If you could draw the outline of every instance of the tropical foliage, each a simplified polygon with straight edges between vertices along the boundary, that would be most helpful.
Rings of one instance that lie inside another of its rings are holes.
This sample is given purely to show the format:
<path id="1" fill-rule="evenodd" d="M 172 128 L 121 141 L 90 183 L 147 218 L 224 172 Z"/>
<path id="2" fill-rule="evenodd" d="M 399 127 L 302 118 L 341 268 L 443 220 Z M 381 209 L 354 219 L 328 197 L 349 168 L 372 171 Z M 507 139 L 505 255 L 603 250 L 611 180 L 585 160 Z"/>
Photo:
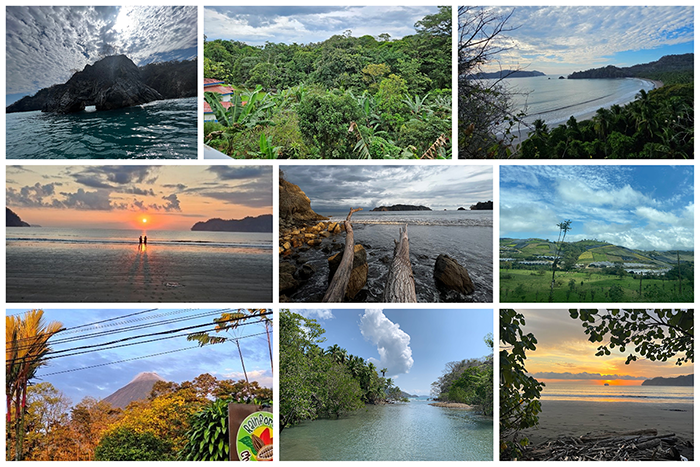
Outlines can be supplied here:
<path id="1" fill-rule="evenodd" d="M 401 400 L 401 392 L 393 383 L 391 379 L 380 376 L 374 364 L 354 355 L 348 355 L 347 351 L 337 345 L 333 345 L 324 350 L 319 344 L 325 341 L 323 328 L 314 320 L 286 310 L 281 310 L 280 318 L 280 430 L 304 420 L 310 420 L 322 417 L 337 417 L 360 408 L 365 404 L 374 404 Z"/>
<path id="2" fill-rule="evenodd" d="M 462 403 L 477 406 L 484 415 L 493 415 L 493 353 L 491 352 L 488 356 L 477 359 L 468 359 L 447 363 L 442 375 L 431 386 L 431 393 L 437 400 Z M 484 340 L 488 347 L 493 351 L 493 337 L 490 333 Z"/>
<path id="3" fill-rule="evenodd" d="M 451 7 L 440 7 L 438 13 L 427 16 L 415 24 L 416 34 L 393 40 L 388 35 L 352 37 L 351 30 L 320 43 L 300 44 L 267 43 L 259 48 L 239 42 L 222 40 L 204 41 L 204 77 L 225 81 L 235 89 L 228 110 L 221 104 L 219 94 L 205 93 L 205 98 L 219 122 L 205 124 L 205 143 L 235 158 L 425 158 L 449 157 L 451 150 Z M 425 154 L 438 141 L 432 152 Z"/>
<path id="4" fill-rule="evenodd" d="M 694 85 L 690 84 L 667 85 L 649 92 L 641 90 L 636 100 L 625 106 L 614 105 L 609 108 L 599 108 L 592 119 L 579 122 L 572 116 L 567 123 L 550 130 L 541 120 L 534 121 L 534 130 L 521 146 L 521 157 L 528 158 L 674 158 L 692 159 L 694 155 Z"/>
<path id="5" fill-rule="evenodd" d="M 528 438 L 520 436 L 520 431 L 537 425 L 539 421 L 538 415 L 541 411 L 540 395 L 544 385 L 528 374 L 525 367 L 526 351 L 536 351 L 537 340 L 532 333 L 524 334 L 522 328 L 525 324 L 525 320 L 522 314 L 510 309 L 500 310 L 500 333 L 501 347 L 499 352 L 500 370 L 500 442 L 500 456 L 501 460 L 510 459 L 517 459 L 525 446 L 529 444 Z"/>

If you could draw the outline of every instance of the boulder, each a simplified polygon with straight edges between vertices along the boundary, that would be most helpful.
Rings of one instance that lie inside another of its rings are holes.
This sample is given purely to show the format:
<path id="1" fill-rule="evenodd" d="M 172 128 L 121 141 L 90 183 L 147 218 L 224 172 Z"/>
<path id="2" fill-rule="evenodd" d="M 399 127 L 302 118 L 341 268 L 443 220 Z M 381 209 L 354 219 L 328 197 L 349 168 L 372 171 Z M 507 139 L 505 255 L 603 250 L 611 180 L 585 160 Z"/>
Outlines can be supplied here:
<path id="1" fill-rule="evenodd" d="M 467 269 L 458 264 L 455 260 L 447 255 L 441 254 L 436 260 L 434 268 L 434 279 L 439 290 L 444 291 L 455 291 L 465 295 L 471 294 L 475 291 L 475 287 L 468 273 Z"/>
<path id="2" fill-rule="evenodd" d="M 366 251 L 362 245 L 356 244 L 354 247 L 353 268 L 351 272 L 350 279 L 346 291 L 345 298 L 352 300 L 367 283 L 368 269 L 367 256 Z M 329 278 L 330 283 L 342 259 L 344 252 L 340 252 L 332 256 L 328 259 L 330 271 Z"/>
<path id="3" fill-rule="evenodd" d="M 110 110 L 139 105 L 153 101 L 162 99 L 161 94 L 143 82 L 139 69 L 129 58 L 124 55 L 108 56 L 92 65 L 86 65 L 83 71 L 76 73 L 65 84 L 54 87 L 51 94 L 42 107 L 42 112 L 72 113 L 84 110 L 86 106 L 93 105 L 99 110 Z"/>
<path id="4" fill-rule="evenodd" d="M 294 276 L 297 279 L 303 281 L 307 280 L 313 276 L 317 269 L 312 265 L 308 263 L 304 263 L 302 266 L 295 271 Z"/>
<path id="5" fill-rule="evenodd" d="M 280 293 L 287 291 L 291 291 L 297 288 L 300 284 L 293 276 L 296 270 L 296 266 L 292 263 L 288 261 L 280 262 L 279 269 L 279 289 Z"/>

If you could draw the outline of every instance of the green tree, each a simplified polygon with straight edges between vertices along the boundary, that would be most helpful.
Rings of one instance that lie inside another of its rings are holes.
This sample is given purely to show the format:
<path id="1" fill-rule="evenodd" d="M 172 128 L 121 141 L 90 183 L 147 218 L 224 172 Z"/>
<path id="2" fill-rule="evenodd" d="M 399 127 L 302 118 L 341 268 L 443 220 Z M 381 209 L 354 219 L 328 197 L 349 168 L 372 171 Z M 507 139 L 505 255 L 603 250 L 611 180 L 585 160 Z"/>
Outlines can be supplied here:
<path id="1" fill-rule="evenodd" d="M 565 239 L 567 232 L 571 230 L 571 220 L 566 220 L 556 225 L 559 229 L 559 233 L 557 241 L 557 246 L 555 254 L 555 258 L 552 264 L 552 278 L 550 288 L 549 302 L 553 302 L 553 298 L 555 281 L 555 275 L 556 269 L 561 258 L 561 255 L 564 244 Z"/>
<path id="2" fill-rule="evenodd" d="M 321 157 L 328 158 L 351 158 L 355 144 L 348 130 L 352 122 L 356 122 L 362 117 L 362 113 L 355 99 L 348 93 L 309 93 L 302 100 L 297 109 L 299 116 L 299 128 L 303 137 L 307 144 L 317 146 Z"/>
<path id="3" fill-rule="evenodd" d="M 529 376 L 525 367 L 526 351 L 536 351 L 537 340 L 532 333 L 524 334 L 521 328 L 526 325 L 524 316 L 511 309 L 500 310 L 500 338 L 502 345 L 499 353 L 500 365 L 500 446 L 501 460 L 516 459 L 520 456 L 522 448 L 529 443 L 528 438 L 519 436 L 522 430 L 535 426 L 539 423 L 538 415 L 541 411 L 541 404 L 539 400 L 544 384 Z"/>
<path id="4" fill-rule="evenodd" d="M 584 331 L 588 336 L 589 341 L 601 343 L 595 356 L 610 355 L 612 349 L 616 348 L 622 353 L 628 352 L 626 365 L 642 357 L 653 361 L 666 361 L 677 357 L 676 365 L 681 365 L 687 362 L 694 362 L 694 319 L 692 310 L 672 309 L 638 310 L 627 310 L 615 309 L 605 310 L 583 309 L 569 309 L 572 318 L 581 320 Z"/>
<path id="5" fill-rule="evenodd" d="M 172 447 L 169 441 L 157 438 L 152 432 L 140 432 L 124 427 L 112 431 L 106 434 L 101 440 L 95 450 L 95 460 L 100 461 L 153 461 L 174 460 L 171 455 L 171 451 Z"/>

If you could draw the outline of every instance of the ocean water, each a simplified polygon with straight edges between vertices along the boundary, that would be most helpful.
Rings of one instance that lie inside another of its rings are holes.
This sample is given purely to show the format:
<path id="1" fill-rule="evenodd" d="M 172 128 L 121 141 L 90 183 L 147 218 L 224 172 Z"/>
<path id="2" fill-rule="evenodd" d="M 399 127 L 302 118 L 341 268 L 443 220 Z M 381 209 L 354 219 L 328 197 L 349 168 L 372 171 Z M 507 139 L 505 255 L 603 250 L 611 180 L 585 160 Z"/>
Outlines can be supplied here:
<path id="1" fill-rule="evenodd" d="M 437 302 L 441 299 L 433 278 L 434 263 L 439 254 L 448 254 L 467 270 L 477 290 L 464 301 L 477 302 L 491 302 L 493 294 L 493 211 L 417 211 L 383 212 L 360 211 L 352 215 L 352 220 L 355 243 L 363 245 L 367 251 L 368 271 L 367 286 L 355 297 L 354 302 L 381 302 L 390 262 L 393 256 L 394 242 L 398 238 L 400 225 L 408 224 L 409 252 L 416 285 L 417 301 L 424 303 Z M 289 296 L 293 301 L 320 302 L 328 286 L 328 270 L 327 259 L 332 254 L 322 251 L 324 247 L 335 244 L 334 254 L 344 245 L 345 235 L 341 234 L 323 240 L 322 245 L 299 254 L 299 264 L 306 262 L 316 268 L 316 273 L 293 294 Z M 343 221 L 347 216 L 347 212 L 325 212 L 318 213 L 329 217 L 334 221 Z"/>
<path id="2" fill-rule="evenodd" d="M 39 111 L 6 114 L 6 159 L 197 159 L 197 98 L 188 98 L 156 101 L 139 106 L 107 111 L 86 111 L 65 115 L 46 113 Z"/>
<path id="3" fill-rule="evenodd" d="M 558 79 L 557 75 L 524 78 L 510 78 L 504 80 L 505 86 L 514 93 L 514 102 L 516 107 L 526 112 L 525 122 L 531 124 L 538 119 L 543 119 L 550 129 L 564 123 L 573 115 L 578 121 L 589 118 L 601 107 L 608 108 L 614 104 L 623 105 L 634 100 L 640 90 L 651 91 L 654 86 L 651 82 L 635 78 L 617 79 L 578 79 L 574 80 Z"/>
<path id="4" fill-rule="evenodd" d="M 417 401 L 384 405 L 369 405 L 339 419 L 318 419 L 285 429 L 280 435 L 280 457 L 283 461 L 306 460 L 336 461 L 488 461 L 493 459 L 493 419 L 482 416 L 472 411 L 445 408 L 430 406 L 428 401 Z"/>
<path id="5" fill-rule="evenodd" d="M 579 382 L 547 382 L 542 394 L 541 400 L 560 400 L 602 402 L 627 402 L 650 403 L 693 403 L 694 387 L 667 386 L 615 385 L 608 386 L 587 384 Z"/>
<path id="6" fill-rule="evenodd" d="M 19 247 L 29 247 L 49 249 L 54 248 L 79 248 L 83 246 L 120 247 L 130 245 L 138 246 L 139 236 L 148 235 L 148 244 L 154 246 L 164 246 L 182 249 L 227 248 L 253 252 L 257 251 L 269 253 L 272 248 L 272 233 L 249 233 L 227 232 L 151 230 L 105 229 L 34 228 L 8 227 L 6 231 L 6 244 L 8 248 Z"/>

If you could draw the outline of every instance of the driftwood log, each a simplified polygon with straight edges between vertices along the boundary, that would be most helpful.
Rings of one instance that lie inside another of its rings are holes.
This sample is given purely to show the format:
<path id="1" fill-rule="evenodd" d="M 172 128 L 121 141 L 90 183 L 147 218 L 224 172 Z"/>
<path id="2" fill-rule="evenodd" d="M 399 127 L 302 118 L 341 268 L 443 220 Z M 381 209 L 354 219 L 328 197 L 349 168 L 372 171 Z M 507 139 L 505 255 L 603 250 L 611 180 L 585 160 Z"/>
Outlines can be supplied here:
<path id="1" fill-rule="evenodd" d="M 692 446 L 678 438 L 673 433 L 658 435 L 656 429 L 647 429 L 620 433 L 605 433 L 589 435 L 578 437 L 563 437 L 542 443 L 525 451 L 521 460 L 538 461 L 613 461 L 646 460 L 693 460 L 693 453 Z"/>
<path id="2" fill-rule="evenodd" d="M 346 234 L 346 239 L 343 257 L 339 266 L 332 279 L 328 289 L 321 302 L 342 302 L 349 281 L 353 266 L 354 248 L 354 236 L 351 223 L 351 217 L 353 213 L 361 210 L 363 208 L 351 209 L 344 223 Z"/>
<path id="3" fill-rule="evenodd" d="M 383 294 L 383 301 L 387 303 L 416 303 L 415 281 L 411 265 L 409 254 L 409 243 L 406 225 L 400 228 L 399 242 L 395 240 L 394 256 L 391 264 Z"/>

